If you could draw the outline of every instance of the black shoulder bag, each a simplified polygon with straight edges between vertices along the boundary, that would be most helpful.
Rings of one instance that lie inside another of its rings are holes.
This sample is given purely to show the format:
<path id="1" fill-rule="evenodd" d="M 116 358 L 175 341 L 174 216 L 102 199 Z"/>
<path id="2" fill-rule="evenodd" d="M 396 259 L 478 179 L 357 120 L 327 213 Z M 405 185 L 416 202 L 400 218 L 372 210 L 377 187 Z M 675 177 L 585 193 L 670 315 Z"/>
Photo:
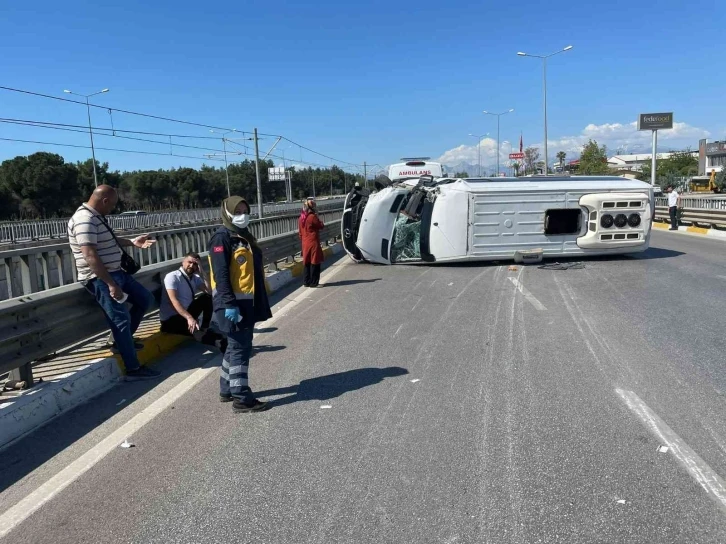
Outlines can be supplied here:
<path id="1" fill-rule="evenodd" d="M 133 257 L 126 252 L 116 236 L 113 230 L 107 222 L 101 215 L 96 215 L 104 225 L 112 236 L 117 245 L 121 251 L 121 269 L 129 275 L 133 275 L 140 270 L 141 266 Z"/>

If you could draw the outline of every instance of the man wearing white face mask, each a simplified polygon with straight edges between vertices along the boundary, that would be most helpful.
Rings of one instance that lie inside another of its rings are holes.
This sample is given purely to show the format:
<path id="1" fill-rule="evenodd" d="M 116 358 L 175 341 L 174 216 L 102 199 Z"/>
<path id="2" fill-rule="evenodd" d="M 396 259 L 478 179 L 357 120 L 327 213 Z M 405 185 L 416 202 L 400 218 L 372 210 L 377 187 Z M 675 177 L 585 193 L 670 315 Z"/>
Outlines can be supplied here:
<path id="1" fill-rule="evenodd" d="M 262 411 L 268 407 L 267 403 L 261 402 L 254 397 L 248 381 L 249 361 L 252 348 L 253 330 L 256 322 L 265 321 L 272 316 L 266 291 L 263 257 L 255 238 L 249 230 L 250 208 L 247 202 L 239 196 L 232 196 L 223 201 L 221 213 L 223 225 L 213 236 L 209 243 L 210 282 L 212 289 L 215 320 L 219 329 L 227 338 L 228 343 L 222 364 L 220 382 L 220 401 L 233 401 L 233 411 L 243 413 Z"/>

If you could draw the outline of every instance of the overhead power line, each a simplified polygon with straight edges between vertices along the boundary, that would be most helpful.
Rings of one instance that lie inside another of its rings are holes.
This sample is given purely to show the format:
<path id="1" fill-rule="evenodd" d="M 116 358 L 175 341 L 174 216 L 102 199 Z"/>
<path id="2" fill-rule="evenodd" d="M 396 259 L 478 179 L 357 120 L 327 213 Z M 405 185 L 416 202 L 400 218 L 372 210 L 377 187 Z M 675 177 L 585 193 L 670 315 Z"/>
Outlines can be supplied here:
<path id="1" fill-rule="evenodd" d="M 145 151 L 112 148 L 96 147 L 96 149 L 118 152 L 148 155 L 165 156 L 203 160 L 211 160 L 223 162 L 223 159 L 216 159 L 212 158 L 164 153 Z M 54 142 L 49 142 L 0 137 L 0 141 L 16 142 L 21 143 L 27 143 L 41 145 L 55 146 L 75 148 L 86 149 L 90 149 L 90 146 L 74 144 L 69 144 Z"/>
<path id="2" fill-rule="evenodd" d="M 211 129 L 223 130 L 227 131 L 232 129 L 182 120 L 149 114 L 94 104 L 87 104 L 92 107 L 138 116 L 160 120 Z M 78 104 L 86 106 L 86 102 L 60 97 L 19 89 L 4 86 L 0 86 L 0 90 L 3 90 L 36 96 L 49 99 Z"/>
<path id="3" fill-rule="evenodd" d="M 233 129 L 156 115 L 94 104 L 88 104 L 84 101 L 61 97 L 5 86 L 0 86 L 0 90 L 18 93 L 64 102 L 87 106 L 108 111 L 110 113 L 115 112 L 147 118 L 210 129 L 226 131 L 232 131 Z M 331 156 L 314 150 L 281 135 L 267 134 L 260 133 L 259 135 L 280 138 L 301 149 L 339 164 L 343 164 L 360 169 L 364 165 L 335 158 Z M 116 129 L 112 126 L 111 128 L 94 128 L 94 133 L 98 130 L 115 133 L 119 132 L 184 138 L 221 139 L 210 136 L 178 135 Z M 14 121 L 18 124 L 33 123 L 40 125 L 67 126 L 69 128 L 87 128 L 79 125 L 64 125 L 57 123 L 27 121 L 15 119 L 2 119 L 8 122 Z M 330 165 L 321 165 L 300 160 L 299 163 L 328 168 Z M 241 135 L 252 134 L 245 131 L 233 131 Z M 276 159 L 285 160 L 283 157 L 275 156 Z M 111 117 L 112 125 L 114 119 Z M 231 143 L 230 139 L 226 140 Z"/>
<path id="4" fill-rule="evenodd" d="M 113 138 L 151 143 L 168 146 L 207 151 L 224 152 L 220 149 L 203 147 L 157 140 L 128 136 L 107 134 L 102 132 L 96 134 L 96 128 L 93 135 Z M 40 124 L 20 122 L 10 121 L 6 121 L 0 118 L 0 123 L 12 124 L 31 127 L 58 130 L 77 133 L 88 134 L 88 129 L 84 129 L 69 128 L 62 126 L 54 126 L 47 124 Z"/>
<path id="5" fill-rule="evenodd" d="M 98 131 L 104 131 L 114 133 L 122 133 L 148 135 L 192 139 L 206 139 L 220 141 L 220 136 L 205 136 L 182 134 L 178 134 L 155 132 L 133 130 L 101 127 L 93 126 L 94 135 Z M 24 119 L 6 118 L 0 118 L 0 122 L 5 122 L 9 123 L 35 125 L 42 125 L 62 127 L 77 128 L 82 129 L 88 133 L 88 125 L 81 125 L 58 123 L 47 121 L 41 121 Z M 244 131 L 239 134 L 246 134 Z"/>

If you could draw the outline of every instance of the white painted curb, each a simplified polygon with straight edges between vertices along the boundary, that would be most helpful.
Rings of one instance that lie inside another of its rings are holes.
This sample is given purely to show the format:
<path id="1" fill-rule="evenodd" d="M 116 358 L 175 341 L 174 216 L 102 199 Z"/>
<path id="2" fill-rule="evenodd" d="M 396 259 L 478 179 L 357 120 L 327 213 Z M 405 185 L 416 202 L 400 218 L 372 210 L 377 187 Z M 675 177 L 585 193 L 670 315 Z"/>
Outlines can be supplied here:
<path id="1" fill-rule="evenodd" d="M 21 395 L 0 404 L 0 449 L 54 419 L 66 411 L 102 393 L 117 383 L 121 376 L 119 366 L 114 356 L 91 361 L 88 366 L 62 377 L 56 381 L 50 381 L 36 386 Z"/>

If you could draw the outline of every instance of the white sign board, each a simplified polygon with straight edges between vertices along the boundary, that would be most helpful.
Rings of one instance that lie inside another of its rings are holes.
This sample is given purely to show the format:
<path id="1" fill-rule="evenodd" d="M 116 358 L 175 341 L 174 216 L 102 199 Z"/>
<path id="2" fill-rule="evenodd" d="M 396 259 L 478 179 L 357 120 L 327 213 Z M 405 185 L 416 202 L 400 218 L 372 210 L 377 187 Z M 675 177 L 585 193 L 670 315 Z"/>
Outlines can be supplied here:
<path id="1" fill-rule="evenodd" d="M 274 167 L 272 168 L 268 168 L 268 177 L 270 181 L 281 181 L 285 180 L 285 167 Z"/>

